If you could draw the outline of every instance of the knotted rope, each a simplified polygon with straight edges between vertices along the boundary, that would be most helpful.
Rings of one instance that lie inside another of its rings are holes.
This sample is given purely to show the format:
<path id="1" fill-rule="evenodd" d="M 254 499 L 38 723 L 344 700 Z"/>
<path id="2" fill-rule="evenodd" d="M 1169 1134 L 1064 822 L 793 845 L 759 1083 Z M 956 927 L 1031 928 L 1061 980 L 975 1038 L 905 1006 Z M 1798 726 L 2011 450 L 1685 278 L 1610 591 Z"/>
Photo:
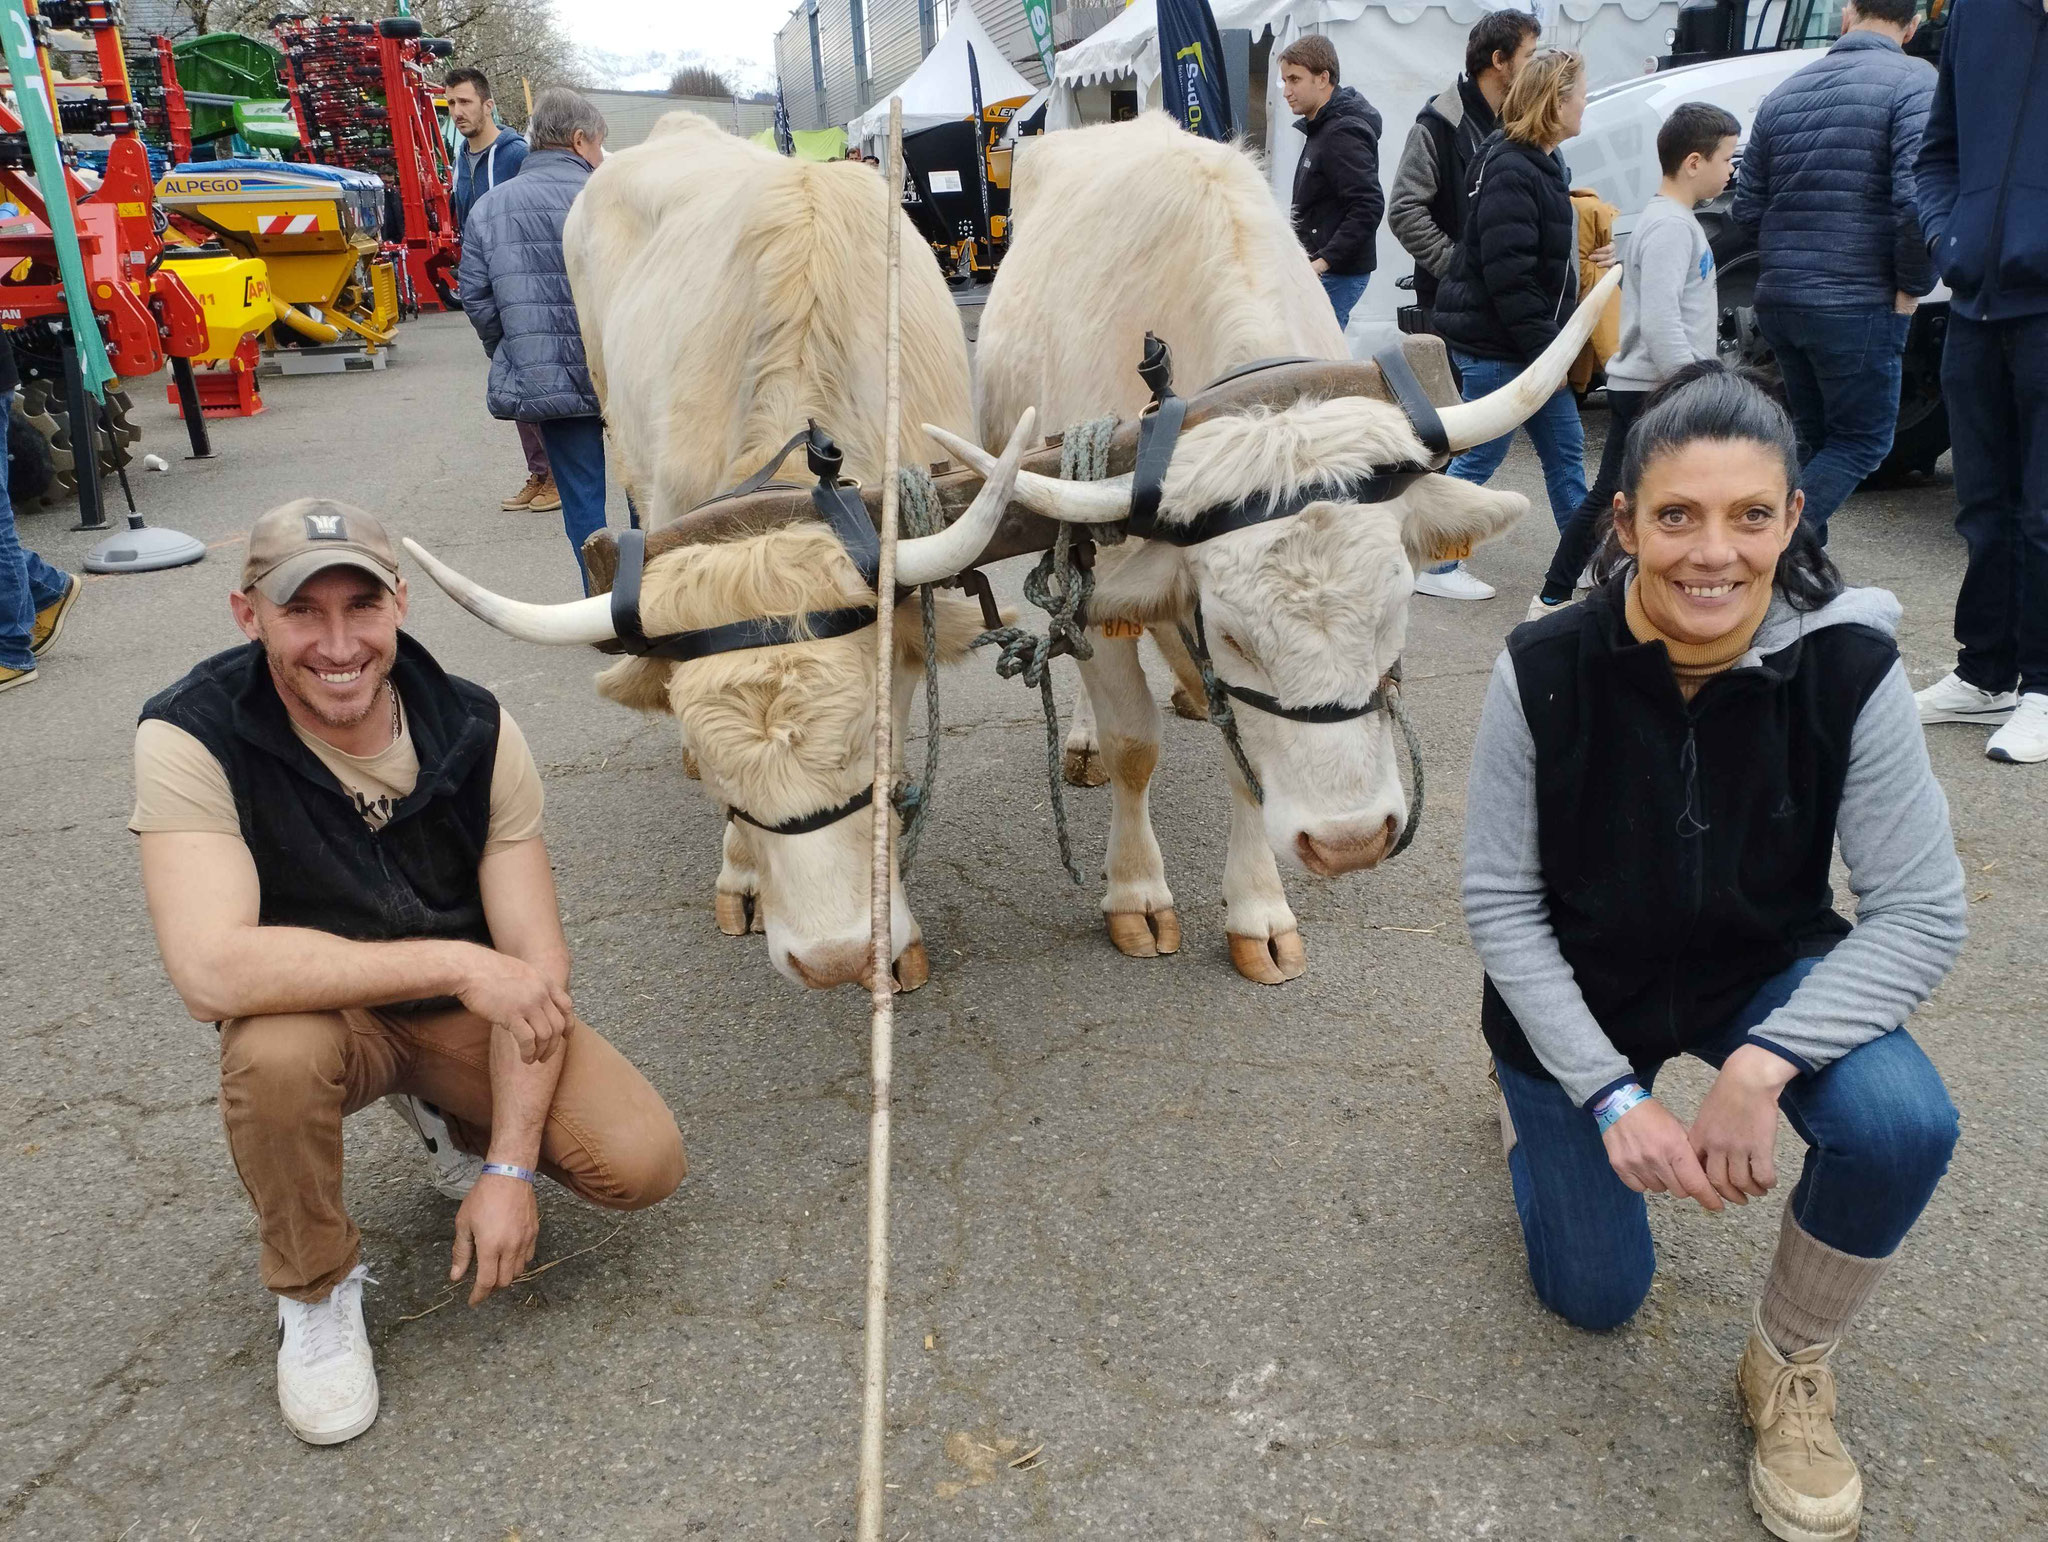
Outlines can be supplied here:
<path id="1" fill-rule="evenodd" d="M 983 631 L 970 646 L 997 646 L 996 671 L 1001 678 L 1019 678 L 1039 691 L 1045 727 L 1048 792 L 1060 859 L 1073 884 L 1083 883 L 1082 875 L 1074 859 L 1065 806 L 1061 768 L 1062 742 L 1050 671 L 1051 660 L 1063 654 L 1084 660 L 1093 656 L 1086 634 L 1086 607 L 1093 588 L 1090 539 L 1083 537 L 1078 547 L 1070 526 L 1061 523 L 1053 546 L 1027 576 L 1023 585 L 1026 600 L 1047 614 L 1046 630 L 1041 636 L 1014 624 Z M 1099 480 L 1108 474 L 1108 452 L 1118 419 L 1110 415 L 1069 427 L 1062 439 L 1061 477 L 1072 480 Z M 1111 544 L 1122 539 L 1121 529 L 1102 537 Z"/>

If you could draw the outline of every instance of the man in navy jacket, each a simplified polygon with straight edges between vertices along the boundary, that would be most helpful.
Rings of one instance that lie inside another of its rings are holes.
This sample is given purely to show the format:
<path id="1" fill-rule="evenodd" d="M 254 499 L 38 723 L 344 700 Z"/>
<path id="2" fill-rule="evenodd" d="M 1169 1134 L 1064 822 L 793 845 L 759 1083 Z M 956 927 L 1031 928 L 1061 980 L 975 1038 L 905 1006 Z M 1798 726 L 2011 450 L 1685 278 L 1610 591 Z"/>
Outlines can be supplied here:
<path id="1" fill-rule="evenodd" d="M 2048 762 L 2048 77 L 2048 11 L 2041 0 L 1956 0 L 1950 8 L 1937 88 L 1918 166 L 1918 208 L 1934 262 L 1952 294 L 1941 376 L 1952 435 L 1958 530 L 1968 544 L 1968 564 L 1956 607 L 1957 670 L 1918 695 L 1922 722 L 2002 723 L 1986 745 L 1989 758 L 2014 763 Z"/>
<path id="2" fill-rule="evenodd" d="M 1777 357 L 1800 443 L 1805 501 L 1803 517 L 1825 543 L 1829 518 L 1890 451 L 1898 411 L 1903 351 L 1912 311 L 1935 282 L 1915 214 L 1914 167 L 1935 83 L 1933 67 L 1903 52 L 1915 29 L 1915 0 L 1849 0 L 1842 10 L 1844 33 L 1823 59 L 1798 71 L 1764 98 L 1744 150 L 1733 218 L 1758 232 L 1760 259 L 1756 296 L 1757 323 Z"/>

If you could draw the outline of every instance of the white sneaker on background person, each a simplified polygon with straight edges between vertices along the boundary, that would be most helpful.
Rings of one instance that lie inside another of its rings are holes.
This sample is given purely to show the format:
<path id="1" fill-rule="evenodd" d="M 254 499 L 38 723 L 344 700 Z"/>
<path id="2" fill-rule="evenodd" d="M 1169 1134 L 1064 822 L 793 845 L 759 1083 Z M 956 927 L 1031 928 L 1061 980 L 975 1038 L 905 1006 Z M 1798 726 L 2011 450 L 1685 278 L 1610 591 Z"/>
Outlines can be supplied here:
<path id="1" fill-rule="evenodd" d="M 461 1151 L 456 1145 L 445 1119 L 434 1105 L 413 1096 L 393 1093 L 383 1099 L 419 1137 L 429 1156 L 434 1170 L 433 1185 L 443 1196 L 458 1201 L 466 1197 L 482 1173 L 484 1159 Z"/>
<path id="2" fill-rule="evenodd" d="M 2029 692 L 2018 697 L 2018 703 L 2009 720 L 1991 736 L 1986 749 L 1987 758 L 2004 763 L 2027 764 L 2048 761 L 2048 693 Z"/>
<path id="3" fill-rule="evenodd" d="M 2005 722 L 2019 702 L 2015 691 L 1989 692 L 1969 684 L 1952 672 L 1935 684 L 1914 694 L 1922 724 L 1957 723 L 1997 724 Z"/>
<path id="4" fill-rule="evenodd" d="M 283 1296 L 278 1297 L 279 1345 L 277 1360 L 278 1397 L 285 1424 L 298 1439 L 313 1445 L 335 1445 L 363 1433 L 375 1421 L 379 1408 L 379 1388 L 362 1314 L 362 1289 L 369 1277 L 367 1266 L 358 1264 L 322 1302 L 307 1304 Z"/>
<path id="5" fill-rule="evenodd" d="M 1578 602 L 1576 597 L 1552 603 L 1545 601 L 1540 592 L 1531 599 L 1525 618 L 1528 621 L 1534 621 Z"/>
<path id="6" fill-rule="evenodd" d="M 1497 592 L 1495 588 L 1473 575 L 1460 563 L 1444 572 L 1422 571 L 1415 576 L 1414 592 L 1421 595 L 1456 600 L 1478 601 L 1492 599 Z"/>
<path id="7" fill-rule="evenodd" d="M 1589 591 L 1596 586 L 1593 563 L 1590 559 L 1585 565 L 1575 580 L 1575 592 L 1582 592 Z"/>

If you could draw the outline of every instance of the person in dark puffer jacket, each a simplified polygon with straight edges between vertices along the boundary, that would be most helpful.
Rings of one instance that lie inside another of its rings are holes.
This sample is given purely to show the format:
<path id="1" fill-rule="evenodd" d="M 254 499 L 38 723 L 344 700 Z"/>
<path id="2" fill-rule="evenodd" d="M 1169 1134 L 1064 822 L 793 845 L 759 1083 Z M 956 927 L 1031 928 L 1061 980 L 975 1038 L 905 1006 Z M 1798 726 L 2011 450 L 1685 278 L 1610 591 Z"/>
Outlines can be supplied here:
<path id="1" fill-rule="evenodd" d="M 1509 383 L 1556 338 L 1578 301 L 1578 225 L 1558 145 L 1579 132 L 1587 97 L 1585 66 L 1577 53 L 1545 49 L 1521 68 L 1502 106 L 1502 132 L 1483 146 L 1473 172 L 1466 224 L 1436 299 L 1435 328 L 1451 350 L 1465 400 L 1475 400 Z M 1555 522 L 1561 531 L 1586 497 L 1583 426 L 1570 388 L 1563 386 L 1522 426 L 1539 453 Z M 1416 593 L 1454 599 L 1491 599 L 1494 589 L 1452 564 L 1417 575 Z M 1459 454 L 1449 468 L 1451 475 L 1484 484 L 1508 454 L 1512 434 Z"/>
<path id="2" fill-rule="evenodd" d="M 1851 0 L 1843 9 L 1844 33 L 1823 58 L 1781 83 L 1760 104 L 1743 156 L 1733 219 L 1758 231 L 1757 321 L 1776 355 L 1802 450 L 1807 523 L 1824 544 L 1831 515 L 1890 452 L 1898 412 L 1903 352 L 1913 308 L 1935 283 L 1915 212 L 1915 164 L 1935 85 L 1933 66 L 1903 52 L 1915 29 L 1915 0 Z"/>
<path id="3" fill-rule="evenodd" d="M 494 417 L 538 424 L 562 501 L 563 524 L 588 592 L 581 543 L 605 523 L 604 435 L 599 403 L 587 364 L 562 248 L 562 229 L 570 208 L 604 153 L 605 119 L 590 102 L 566 88 L 550 88 L 537 98 L 528 130 L 532 146 L 518 177 L 488 191 L 472 207 L 465 227 L 459 276 L 462 304 L 491 359 L 487 400 Z"/>
<path id="4" fill-rule="evenodd" d="M 1918 167 L 1919 215 L 1935 260 L 1952 296 L 1942 362 L 1942 388 L 1953 436 L 1957 528 L 1969 547 L 1968 567 L 1957 597 L 1954 627 L 1960 651 L 1955 671 L 1919 694 L 1921 721 L 2001 724 L 1985 745 L 1988 758 L 2019 764 L 2048 762 L 2048 16 L 2039 0 L 1962 0 L 1951 7 L 1935 97 Z"/>
<path id="5" fill-rule="evenodd" d="M 1345 327 L 1376 266 L 1376 237 L 1386 204 L 1377 169 L 1382 117 L 1358 91 L 1339 85 L 1339 63 L 1334 47 L 1320 34 L 1307 34 L 1288 46 L 1278 58 L 1284 96 L 1290 108 L 1302 115 L 1293 126 L 1308 139 L 1294 173 L 1291 222 L 1333 306 L 1340 327 Z"/>

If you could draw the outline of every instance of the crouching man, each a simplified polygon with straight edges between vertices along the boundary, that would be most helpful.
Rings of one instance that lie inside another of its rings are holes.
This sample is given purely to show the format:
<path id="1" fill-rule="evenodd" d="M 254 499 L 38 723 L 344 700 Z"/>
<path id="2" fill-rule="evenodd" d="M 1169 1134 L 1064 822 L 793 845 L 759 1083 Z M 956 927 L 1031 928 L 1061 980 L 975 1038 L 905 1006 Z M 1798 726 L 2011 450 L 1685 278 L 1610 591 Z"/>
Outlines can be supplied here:
<path id="1" fill-rule="evenodd" d="M 435 1154 L 438 1187 L 458 1196 L 450 1280 L 474 1271 L 471 1306 L 512 1283 L 531 1260 L 538 1234 L 537 1173 L 602 1206 L 624 1210 L 655 1204 L 676 1189 L 687 1166 L 675 1120 L 649 1083 L 573 1011 L 568 954 L 542 831 L 538 769 L 517 727 L 485 689 L 448 675 L 401 629 L 408 597 L 389 535 L 370 514 L 334 501 L 301 498 L 256 521 L 232 614 L 251 643 L 208 659 L 145 705 L 136 741 L 137 809 L 144 887 L 166 970 L 193 1018 L 218 1023 L 222 1061 L 220 1105 L 233 1160 L 258 1215 L 262 1282 L 279 1297 L 278 1396 L 287 1427 L 310 1444 L 337 1444 L 366 1430 L 378 1414 L 378 1385 L 363 1321 L 359 1233 L 342 1204 L 342 1120 L 389 1096 Z"/>

